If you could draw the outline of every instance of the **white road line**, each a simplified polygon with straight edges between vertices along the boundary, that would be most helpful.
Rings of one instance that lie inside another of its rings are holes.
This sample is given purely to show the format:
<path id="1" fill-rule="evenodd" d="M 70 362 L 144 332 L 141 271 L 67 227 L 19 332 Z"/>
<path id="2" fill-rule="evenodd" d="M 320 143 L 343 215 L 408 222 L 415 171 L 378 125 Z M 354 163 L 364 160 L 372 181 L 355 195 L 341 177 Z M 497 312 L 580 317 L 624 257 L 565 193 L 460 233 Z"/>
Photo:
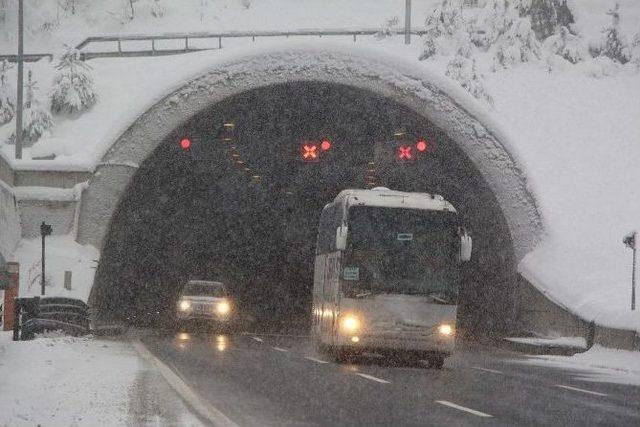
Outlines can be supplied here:
<path id="1" fill-rule="evenodd" d="M 195 411 L 202 417 L 207 420 L 213 425 L 223 427 L 240 427 L 224 414 L 205 400 L 186 384 L 186 383 L 181 377 L 149 351 L 141 341 L 137 340 L 131 340 L 132 345 L 139 355 L 156 367 L 162 376 L 176 392 Z"/>
<path id="2" fill-rule="evenodd" d="M 329 362 L 322 360 L 311 357 L 305 357 L 305 359 L 318 363 L 325 364 L 329 363 Z"/>
<path id="3" fill-rule="evenodd" d="M 289 350 L 279 347 L 273 346 L 275 347 L 272 347 L 274 350 L 282 352 L 288 352 Z"/>
<path id="4" fill-rule="evenodd" d="M 503 374 L 503 372 L 501 371 L 487 368 L 479 367 L 472 367 L 472 369 L 481 371 L 493 373 L 498 374 Z"/>
<path id="5" fill-rule="evenodd" d="M 263 342 L 263 339 L 259 337 L 251 336 L 252 339 L 258 342 Z"/>
<path id="6" fill-rule="evenodd" d="M 608 394 L 592 391 L 565 385 L 555 385 L 558 387 L 570 390 L 584 393 L 603 397 L 608 395 Z"/>
<path id="7" fill-rule="evenodd" d="M 462 411 L 481 417 L 492 417 L 494 416 L 475 410 L 462 406 L 456 404 L 448 401 L 440 400 L 436 400 L 435 402 L 440 404 L 446 406 Z"/>
<path id="8" fill-rule="evenodd" d="M 390 381 L 384 380 L 367 374 L 361 373 L 356 373 L 356 375 L 357 375 L 364 378 L 381 383 L 388 384 L 390 383 Z"/>

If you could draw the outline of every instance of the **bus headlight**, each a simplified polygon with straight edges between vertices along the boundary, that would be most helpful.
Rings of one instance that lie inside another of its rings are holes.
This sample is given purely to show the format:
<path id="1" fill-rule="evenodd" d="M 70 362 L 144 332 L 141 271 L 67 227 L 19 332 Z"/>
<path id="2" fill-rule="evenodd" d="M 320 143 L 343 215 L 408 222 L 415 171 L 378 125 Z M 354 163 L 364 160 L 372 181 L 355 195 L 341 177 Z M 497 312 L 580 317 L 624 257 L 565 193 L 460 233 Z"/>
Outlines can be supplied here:
<path id="1" fill-rule="evenodd" d="M 454 333 L 454 329 L 451 325 L 447 324 L 442 324 L 438 326 L 438 332 L 440 335 L 447 336 L 452 336 Z"/>
<path id="2" fill-rule="evenodd" d="M 228 315 L 231 310 L 231 306 L 229 302 L 225 300 L 224 300 L 217 303 L 215 308 L 216 312 L 220 315 Z"/>
<path id="3" fill-rule="evenodd" d="M 341 329 L 344 333 L 351 334 L 360 330 L 361 324 L 360 319 L 356 316 L 352 314 L 347 314 L 341 318 L 340 325 Z"/>
<path id="4" fill-rule="evenodd" d="M 187 300 L 180 300 L 178 304 L 178 306 L 179 310 L 185 312 L 190 310 L 191 308 L 191 303 Z"/>

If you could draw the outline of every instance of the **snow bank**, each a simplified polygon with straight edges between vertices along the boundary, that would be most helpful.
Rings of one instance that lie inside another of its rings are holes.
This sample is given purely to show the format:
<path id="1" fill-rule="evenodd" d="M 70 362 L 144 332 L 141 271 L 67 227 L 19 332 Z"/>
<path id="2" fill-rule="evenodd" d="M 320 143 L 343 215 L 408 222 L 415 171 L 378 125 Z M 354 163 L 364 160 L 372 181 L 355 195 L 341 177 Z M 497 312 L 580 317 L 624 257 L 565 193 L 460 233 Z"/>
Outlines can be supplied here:
<path id="1" fill-rule="evenodd" d="M 568 357 L 564 356 L 535 356 L 523 361 L 513 361 L 513 363 L 521 363 L 576 370 L 576 379 L 585 381 L 640 385 L 640 352 L 609 349 L 596 345 L 588 351 Z"/>
<path id="2" fill-rule="evenodd" d="M 76 243 L 72 235 L 54 236 L 47 237 L 46 246 L 46 275 L 47 281 L 46 296 L 63 296 L 77 298 L 87 301 L 89 296 L 99 256 L 99 251 L 91 245 L 81 245 Z M 21 263 L 20 282 L 20 296 L 31 296 L 40 295 L 41 257 L 41 239 L 23 239 L 19 244 L 12 258 Z M 64 289 L 64 274 L 65 270 L 72 271 L 72 285 L 70 290 Z"/>
<path id="3" fill-rule="evenodd" d="M 61 336 L 55 333 L 30 341 L 12 342 L 10 332 L 0 332 L 0 378 L 3 385 L 0 389 L 0 426 L 89 426 L 144 425 L 175 425 L 196 426 L 201 424 L 185 407 L 177 396 L 170 392 L 166 384 L 162 390 L 162 379 L 154 378 L 153 368 L 140 358 L 128 343 L 90 338 L 74 338 Z"/>
<path id="4" fill-rule="evenodd" d="M 575 347 L 586 349 L 587 345 L 585 338 L 581 337 L 568 337 L 546 338 L 534 338 L 510 337 L 505 339 L 511 342 L 537 346 L 554 347 L 570 347 L 577 348 Z"/>

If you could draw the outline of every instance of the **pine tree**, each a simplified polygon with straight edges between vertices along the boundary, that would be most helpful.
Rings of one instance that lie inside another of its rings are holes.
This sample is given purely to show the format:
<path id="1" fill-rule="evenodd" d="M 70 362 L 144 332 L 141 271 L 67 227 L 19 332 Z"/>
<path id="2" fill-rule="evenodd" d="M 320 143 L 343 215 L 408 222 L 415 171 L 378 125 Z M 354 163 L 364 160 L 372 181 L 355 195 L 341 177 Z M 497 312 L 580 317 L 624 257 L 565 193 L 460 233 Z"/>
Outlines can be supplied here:
<path id="1" fill-rule="evenodd" d="M 445 45 L 449 44 L 459 37 L 461 32 L 466 32 L 465 21 L 461 13 L 461 8 L 457 0 L 442 0 L 440 7 L 436 8 L 427 18 L 425 22 L 424 49 L 419 59 L 424 60 L 440 52 Z"/>
<path id="2" fill-rule="evenodd" d="M 161 18 L 165 15 L 166 11 L 166 9 L 160 0 L 154 0 L 153 4 L 151 6 L 151 15 L 156 18 Z"/>
<path id="3" fill-rule="evenodd" d="M 585 60 L 588 56 L 588 50 L 579 37 L 572 34 L 570 32 L 566 27 L 561 27 L 558 33 L 548 38 L 545 42 L 545 47 L 551 52 L 562 57 L 573 64 Z"/>
<path id="4" fill-rule="evenodd" d="M 24 142 L 32 143 L 36 141 L 52 127 L 53 123 L 50 113 L 41 105 L 36 96 L 37 88 L 37 83 L 32 80 L 32 71 L 28 71 L 28 80 L 25 86 L 26 90 L 26 97 L 23 112 L 23 121 L 22 125 Z M 11 141 L 15 141 L 15 132 L 11 137 Z"/>
<path id="5" fill-rule="evenodd" d="M 488 2 L 472 23 L 471 36 L 471 40 L 476 46 L 488 49 L 501 36 L 508 30 L 519 17 L 519 13 L 515 6 L 507 0 L 493 0 Z"/>
<path id="6" fill-rule="evenodd" d="M 612 17 L 612 22 L 610 26 L 604 30 L 605 38 L 602 48 L 601 54 L 608 57 L 614 61 L 623 64 L 627 63 L 631 58 L 630 48 L 619 30 L 620 18 L 619 5 L 617 2 L 613 8 L 606 13 Z"/>
<path id="7" fill-rule="evenodd" d="M 90 74 L 91 67 L 79 59 L 79 52 L 75 49 L 69 49 L 64 53 L 56 67 L 59 70 L 54 79 L 51 95 L 51 108 L 54 113 L 65 112 L 71 113 L 85 110 L 94 104 L 97 97 L 94 91 L 93 80 Z"/>
<path id="8" fill-rule="evenodd" d="M 0 67 L 0 125 L 5 124 L 12 120 L 15 114 L 15 108 L 16 104 L 14 96 L 15 92 L 11 86 L 7 82 L 7 72 L 11 67 L 5 58 Z"/>
<path id="9" fill-rule="evenodd" d="M 528 18 L 521 18 L 512 25 L 512 27 L 496 42 L 496 49 L 494 55 L 494 68 L 499 66 L 507 68 L 520 63 L 533 61 L 541 59 L 541 47 L 531 27 L 531 24 Z"/>
<path id="10" fill-rule="evenodd" d="M 529 8 L 526 14 L 530 17 L 531 23 L 531 27 L 539 40 L 543 40 L 555 33 L 558 20 L 557 15 L 556 8 L 553 0 L 532 0 Z"/>
<path id="11" fill-rule="evenodd" d="M 490 104 L 494 103 L 492 99 L 485 89 L 482 76 L 477 71 L 475 59 L 470 58 L 471 53 L 470 49 L 460 48 L 454 58 L 447 64 L 446 75 L 456 81 L 476 98 L 483 100 Z"/>

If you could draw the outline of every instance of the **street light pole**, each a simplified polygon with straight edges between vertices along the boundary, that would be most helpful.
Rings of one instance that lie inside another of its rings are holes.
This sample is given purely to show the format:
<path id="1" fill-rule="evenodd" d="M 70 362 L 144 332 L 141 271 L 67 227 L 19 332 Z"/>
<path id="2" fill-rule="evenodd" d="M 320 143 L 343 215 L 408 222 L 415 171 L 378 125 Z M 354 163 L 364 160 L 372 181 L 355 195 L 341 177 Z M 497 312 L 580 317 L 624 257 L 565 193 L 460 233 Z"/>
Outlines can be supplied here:
<path id="1" fill-rule="evenodd" d="M 633 253 L 632 270 L 632 281 L 631 304 L 631 310 L 634 311 L 636 304 L 636 266 L 637 248 L 638 244 L 637 239 L 637 232 L 634 231 L 628 235 L 623 238 L 623 244 L 628 247 L 632 249 Z"/>
<path id="2" fill-rule="evenodd" d="M 43 221 L 40 227 L 42 242 L 41 266 L 42 267 L 41 276 L 41 296 L 45 296 L 45 237 L 52 234 L 52 225 L 47 224 Z"/>
<path id="3" fill-rule="evenodd" d="M 405 44 L 410 44 L 411 40 L 411 0 L 405 0 Z"/>
<path id="4" fill-rule="evenodd" d="M 18 66 L 17 75 L 18 82 L 17 83 L 17 94 L 16 117 L 16 128 L 15 151 L 15 159 L 22 159 L 22 123 L 23 101 L 23 40 L 24 34 L 23 11 L 23 0 L 19 0 L 18 9 L 18 49 L 17 62 Z"/>

